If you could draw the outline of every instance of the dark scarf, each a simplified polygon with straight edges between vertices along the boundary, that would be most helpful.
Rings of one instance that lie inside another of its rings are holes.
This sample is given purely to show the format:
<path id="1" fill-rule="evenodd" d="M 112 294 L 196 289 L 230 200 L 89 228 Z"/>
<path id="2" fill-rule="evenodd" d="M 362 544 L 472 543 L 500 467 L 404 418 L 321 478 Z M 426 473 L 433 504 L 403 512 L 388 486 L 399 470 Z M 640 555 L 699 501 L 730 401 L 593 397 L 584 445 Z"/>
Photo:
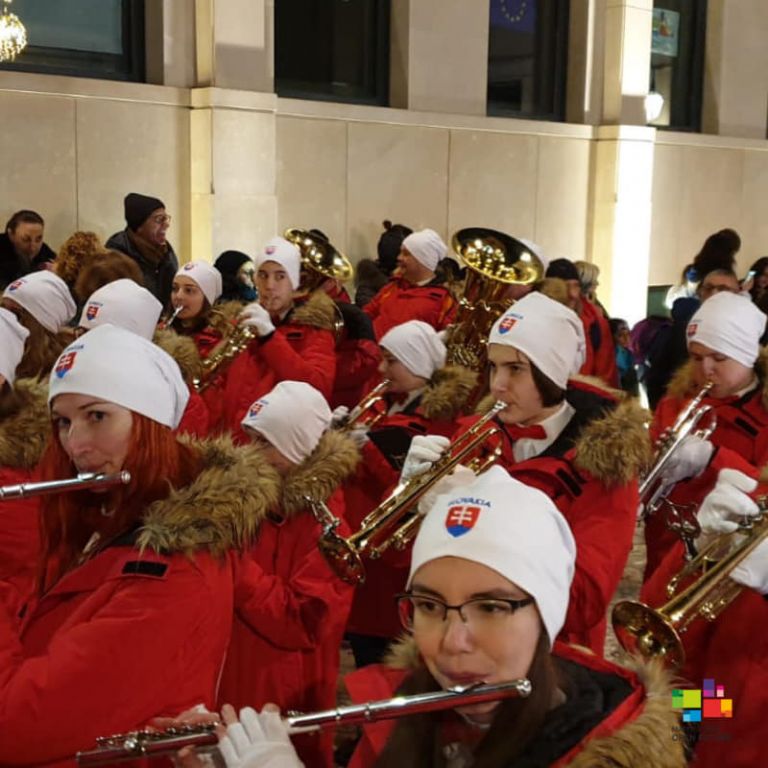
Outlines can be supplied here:
<path id="1" fill-rule="evenodd" d="M 128 238 L 131 243 L 138 251 L 144 260 L 156 267 L 162 263 L 167 257 L 169 247 L 167 242 L 162 245 L 158 245 L 143 238 L 139 234 L 128 228 L 127 231 Z"/>

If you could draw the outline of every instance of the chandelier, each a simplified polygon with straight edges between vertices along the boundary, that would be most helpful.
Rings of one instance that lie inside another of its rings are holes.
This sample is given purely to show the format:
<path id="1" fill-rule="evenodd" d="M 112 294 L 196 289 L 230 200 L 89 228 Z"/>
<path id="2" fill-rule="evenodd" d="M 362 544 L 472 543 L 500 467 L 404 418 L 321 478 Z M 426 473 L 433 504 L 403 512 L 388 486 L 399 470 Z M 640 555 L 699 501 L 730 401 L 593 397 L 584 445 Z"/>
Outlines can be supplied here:
<path id="1" fill-rule="evenodd" d="M 13 0 L 3 0 L 3 11 L 0 17 L 0 62 L 13 61 L 16 57 L 27 45 L 27 39 L 26 30 L 24 26 L 17 16 L 9 11 L 8 7 Z"/>

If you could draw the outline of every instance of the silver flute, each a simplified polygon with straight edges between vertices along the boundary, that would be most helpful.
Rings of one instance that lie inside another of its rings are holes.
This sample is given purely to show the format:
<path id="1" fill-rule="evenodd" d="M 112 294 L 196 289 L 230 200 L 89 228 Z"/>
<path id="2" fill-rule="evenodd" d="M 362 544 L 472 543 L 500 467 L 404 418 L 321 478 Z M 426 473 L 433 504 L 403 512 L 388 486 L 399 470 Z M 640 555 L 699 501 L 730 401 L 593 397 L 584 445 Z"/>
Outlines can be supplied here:
<path id="1" fill-rule="evenodd" d="M 14 499 L 65 492 L 129 484 L 131 480 L 131 475 L 129 471 L 123 471 L 111 474 L 97 473 L 80 473 L 75 478 L 0 486 L 0 500 Z"/>
<path id="2" fill-rule="evenodd" d="M 344 706 L 315 713 L 305 714 L 288 712 L 284 720 L 291 735 L 318 731 L 339 726 L 355 725 L 501 700 L 516 697 L 524 698 L 530 695 L 532 688 L 530 681 L 524 678 L 497 684 L 474 684 L 466 686 L 457 686 L 444 690 Z M 77 753 L 76 758 L 79 766 L 94 766 L 107 765 L 144 756 L 157 756 L 173 754 L 184 747 L 211 747 L 219 743 L 215 730 L 217 722 L 200 725 L 182 725 L 159 731 L 137 731 L 99 738 L 94 749 Z"/>

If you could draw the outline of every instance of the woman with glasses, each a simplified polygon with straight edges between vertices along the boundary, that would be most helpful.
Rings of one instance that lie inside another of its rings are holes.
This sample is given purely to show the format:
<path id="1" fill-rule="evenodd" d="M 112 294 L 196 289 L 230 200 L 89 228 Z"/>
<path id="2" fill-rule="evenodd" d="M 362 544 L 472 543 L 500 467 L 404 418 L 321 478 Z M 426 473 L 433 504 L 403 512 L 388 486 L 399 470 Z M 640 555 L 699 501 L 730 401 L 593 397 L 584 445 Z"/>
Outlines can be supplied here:
<path id="1" fill-rule="evenodd" d="M 669 682 L 660 669 L 637 665 L 633 672 L 575 648 L 554 643 L 565 619 L 577 548 L 567 522 L 544 494 L 513 479 L 497 466 L 468 484 L 438 498 L 425 518 L 414 544 L 406 591 L 398 600 L 406 636 L 384 665 L 369 666 L 345 678 L 354 703 L 483 683 L 501 683 L 527 677 L 533 689 L 528 697 L 462 707 L 441 712 L 413 715 L 366 725 L 349 768 L 395 768 L 550 766 L 578 768 L 619 765 L 629 768 L 673 768 L 686 765 L 678 718 L 673 710 Z M 222 748 L 230 766 L 245 768 L 276 765 L 291 768 L 300 764 L 289 759 L 289 744 L 273 711 L 240 713 L 245 726 L 233 721 L 233 711 L 226 711 L 225 720 L 231 722 Z"/>

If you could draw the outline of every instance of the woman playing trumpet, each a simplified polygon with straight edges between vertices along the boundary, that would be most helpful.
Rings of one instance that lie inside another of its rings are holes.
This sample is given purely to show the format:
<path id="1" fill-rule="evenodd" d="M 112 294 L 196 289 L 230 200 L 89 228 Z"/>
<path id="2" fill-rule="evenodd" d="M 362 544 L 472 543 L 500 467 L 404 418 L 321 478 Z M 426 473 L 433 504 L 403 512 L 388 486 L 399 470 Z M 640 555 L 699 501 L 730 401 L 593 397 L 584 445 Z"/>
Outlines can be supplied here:
<path id="1" fill-rule="evenodd" d="M 139 727 L 158 715 L 173 715 L 200 702 L 213 706 L 216 686 L 228 641 L 233 601 L 233 570 L 226 556 L 231 548 L 245 545 L 257 518 L 276 502 L 276 476 L 253 448 L 235 449 L 225 441 L 195 445 L 179 442 L 174 434 L 189 394 L 173 359 L 149 342 L 123 329 L 107 325 L 94 329 L 68 347 L 55 364 L 49 387 L 52 434 L 40 464 L 41 480 L 62 479 L 83 472 L 113 473 L 127 469 L 133 481 L 118 491 L 70 493 L 44 497 L 39 504 L 42 536 L 35 593 L 18 628 L 6 611 L 0 611 L 0 765 L 46 765 L 70 759 L 77 750 L 89 747 L 97 736 Z"/>
<path id="2" fill-rule="evenodd" d="M 531 696 L 470 706 L 440 713 L 420 714 L 366 726 L 349 768 L 468 766 L 498 768 L 515 765 L 591 768 L 597 765 L 621 765 L 630 768 L 676 768 L 686 765 L 667 679 L 659 668 L 640 665 L 633 672 L 554 641 L 566 617 L 576 546 L 568 524 L 546 495 L 514 480 L 498 466 L 471 482 L 439 497 L 426 516 L 414 544 L 406 590 L 399 598 L 400 614 L 408 635 L 386 663 L 361 669 L 345 679 L 354 701 L 367 701 L 476 683 L 528 678 L 532 686 Z M 290 755 L 285 729 L 274 712 L 265 711 L 254 721 L 253 713 L 243 713 L 244 724 L 232 723 L 225 751 L 230 766 L 298 768 L 300 763 Z"/>

